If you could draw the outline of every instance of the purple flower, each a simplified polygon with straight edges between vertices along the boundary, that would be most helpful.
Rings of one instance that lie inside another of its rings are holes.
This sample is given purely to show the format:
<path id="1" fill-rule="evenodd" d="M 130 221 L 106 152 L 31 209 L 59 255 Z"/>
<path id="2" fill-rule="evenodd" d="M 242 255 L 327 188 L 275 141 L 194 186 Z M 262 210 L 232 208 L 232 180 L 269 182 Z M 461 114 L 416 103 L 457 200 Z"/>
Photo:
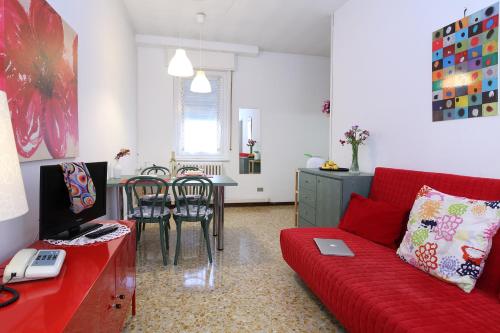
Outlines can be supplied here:
<path id="1" fill-rule="evenodd" d="M 370 135 L 370 133 L 368 130 L 364 130 L 359 127 L 359 125 L 353 125 L 349 130 L 344 133 L 344 135 L 346 140 L 340 140 L 340 142 L 343 146 L 346 143 L 350 144 L 354 146 L 357 146 L 364 143 Z"/>

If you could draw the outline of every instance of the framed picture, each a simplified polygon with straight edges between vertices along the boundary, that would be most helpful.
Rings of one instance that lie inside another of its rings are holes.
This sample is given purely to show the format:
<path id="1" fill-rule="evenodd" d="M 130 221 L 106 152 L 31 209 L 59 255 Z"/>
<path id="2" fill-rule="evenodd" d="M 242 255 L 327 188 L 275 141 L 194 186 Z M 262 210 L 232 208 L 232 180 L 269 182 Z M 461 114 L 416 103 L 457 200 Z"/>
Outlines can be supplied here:
<path id="1" fill-rule="evenodd" d="M 78 35 L 45 0 L 0 0 L 0 90 L 6 90 L 17 149 L 21 162 L 37 160 L 76 157 L 78 153 L 78 106 L 77 89 Z"/>
<path id="2" fill-rule="evenodd" d="M 497 3 L 433 32 L 432 53 L 432 86 L 433 122 L 440 121 L 494 116 L 498 116 L 498 33 L 499 5 Z"/>

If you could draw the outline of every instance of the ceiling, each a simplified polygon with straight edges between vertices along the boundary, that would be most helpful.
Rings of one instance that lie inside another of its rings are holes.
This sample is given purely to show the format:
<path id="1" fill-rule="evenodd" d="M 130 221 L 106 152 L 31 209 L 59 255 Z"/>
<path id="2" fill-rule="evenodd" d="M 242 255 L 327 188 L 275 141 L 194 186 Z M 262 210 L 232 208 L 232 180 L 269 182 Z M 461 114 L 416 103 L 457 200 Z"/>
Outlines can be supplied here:
<path id="1" fill-rule="evenodd" d="M 206 15 L 206 20 L 203 26 L 203 39 L 211 41 L 254 45 L 266 51 L 326 56 L 330 55 L 330 14 L 348 0 L 124 0 L 133 22 L 136 33 L 198 39 L 200 27 L 195 18 L 196 13 L 203 11 Z"/>

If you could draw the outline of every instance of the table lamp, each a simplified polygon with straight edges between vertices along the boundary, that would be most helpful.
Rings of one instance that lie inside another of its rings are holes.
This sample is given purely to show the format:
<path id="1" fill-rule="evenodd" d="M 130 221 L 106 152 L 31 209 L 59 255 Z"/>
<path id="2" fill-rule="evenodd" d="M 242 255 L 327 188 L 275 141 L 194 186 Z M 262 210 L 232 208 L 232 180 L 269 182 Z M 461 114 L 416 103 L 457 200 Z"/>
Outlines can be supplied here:
<path id="1" fill-rule="evenodd" d="M 28 211 L 28 207 L 20 167 L 18 156 L 15 145 L 14 136 L 11 122 L 6 93 L 0 90 L 0 221 L 9 220 L 22 215 Z M 0 308 L 11 304 L 17 301 L 19 297 L 18 291 L 0 284 L 0 292 L 10 293 L 12 297 L 6 301 L 0 302 Z"/>
<path id="2" fill-rule="evenodd" d="M 23 181 L 21 173 L 18 155 L 16 149 L 6 93 L 0 90 L 0 222 L 11 219 L 23 215 L 28 211 L 28 207 L 26 197 Z"/>

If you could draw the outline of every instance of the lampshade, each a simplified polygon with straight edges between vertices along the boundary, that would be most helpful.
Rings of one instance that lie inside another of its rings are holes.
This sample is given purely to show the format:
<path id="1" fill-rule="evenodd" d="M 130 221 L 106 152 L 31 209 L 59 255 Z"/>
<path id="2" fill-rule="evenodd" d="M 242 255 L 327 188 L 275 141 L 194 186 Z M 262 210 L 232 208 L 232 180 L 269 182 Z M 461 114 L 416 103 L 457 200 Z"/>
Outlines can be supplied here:
<path id="1" fill-rule="evenodd" d="M 192 63 L 187 56 L 185 49 L 176 49 L 175 54 L 170 61 L 168 67 L 168 74 L 173 76 L 182 77 L 189 77 L 193 76 L 194 72 Z"/>
<path id="2" fill-rule="evenodd" d="M 28 207 L 20 167 L 18 155 L 16 149 L 11 121 L 7 100 L 6 93 L 0 90 L 0 221 L 8 220 L 23 215 L 28 211 Z"/>
<path id="3" fill-rule="evenodd" d="M 190 88 L 191 91 L 197 93 L 211 93 L 212 91 L 210 83 L 206 76 L 204 71 L 200 70 L 198 70 L 195 77 L 192 82 Z"/>

